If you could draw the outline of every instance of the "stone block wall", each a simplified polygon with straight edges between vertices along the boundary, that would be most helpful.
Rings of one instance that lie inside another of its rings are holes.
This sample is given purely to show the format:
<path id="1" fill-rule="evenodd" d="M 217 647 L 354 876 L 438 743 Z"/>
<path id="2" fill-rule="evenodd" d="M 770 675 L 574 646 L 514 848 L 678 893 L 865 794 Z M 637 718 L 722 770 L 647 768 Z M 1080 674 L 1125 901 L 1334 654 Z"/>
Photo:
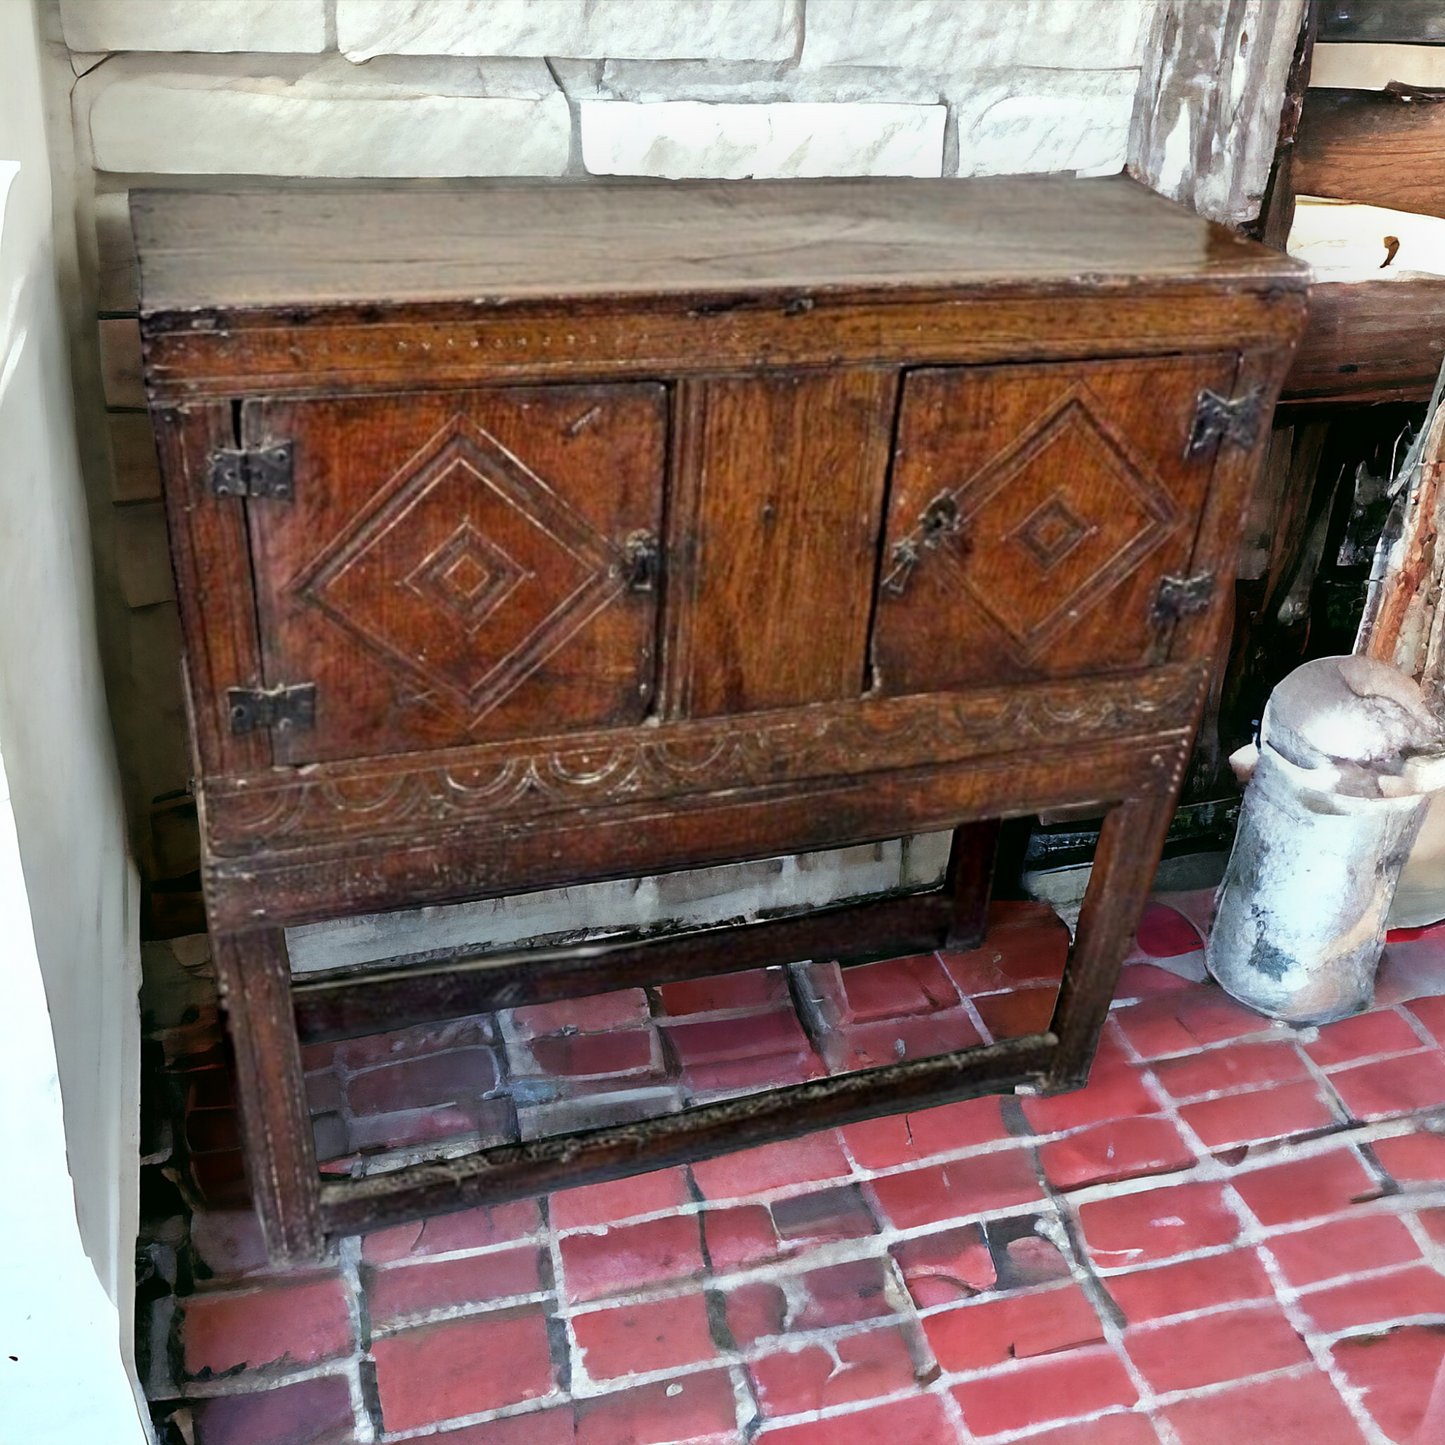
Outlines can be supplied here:
<path id="1" fill-rule="evenodd" d="M 1017 173 L 1113 174 L 1124 168 L 1142 79 L 1175 0 L 37 0 L 50 43 L 57 112 L 68 106 L 71 135 L 57 135 L 57 172 L 71 175 L 77 222 L 75 273 L 80 404 L 99 436 L 88 452 L 97 536 L 113 551 L 110 688 L 141 868 L 153 883 L 183 878 L 197 863 L 178 668 L 178 629 L 154 456 L 145 425 L 126 196 L 134 185 L 213 186 L 235 178 L 385 178 L 397 184 L 467 176 L 771 177 L 833 175 L 966 176 Z M 1219 14 L 1255 0 L 1195 0 L 1189 22 L 1218 28 Z"/>

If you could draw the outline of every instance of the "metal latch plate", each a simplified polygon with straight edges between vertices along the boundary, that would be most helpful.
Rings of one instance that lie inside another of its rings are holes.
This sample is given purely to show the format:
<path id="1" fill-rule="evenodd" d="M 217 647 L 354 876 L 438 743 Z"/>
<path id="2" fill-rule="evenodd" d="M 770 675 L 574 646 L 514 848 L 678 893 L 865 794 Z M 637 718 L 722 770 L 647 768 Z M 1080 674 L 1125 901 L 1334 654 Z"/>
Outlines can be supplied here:
<path id="1" fill-rule="evenodd" d="M 247 448 L 218 448 L 211 453 L 208 482 L 211 493 L 217 497 L 246 497 L 288 501 L 294 497 L 294 443 L 288 440 L 261 447 Z"/>
<path id="2" fill-rule="evenodd" d="M 1193 424 L 1185 453 L 1186 459 L 1193 459 L 1227 443 L 1245 450 L 1252 448 L 1258 439 L 1265 413 L 1263 388 L 1255 387 L 1235 398 L 1227 398 L 1207 389 L 1200 391 Z"/>
<path id="3" fill-rule="evenodd" d="M 295 685 L 283 685 L 270 688 L 231 688 L 226 692 L 232 735 L 244 735 L 262 727 L 310 730 L 315 726 L 317 688 L 313 682 Z"/>
<path id="4" fill-rule="evenodd" d="M 1213 573 L 1202 573 L 1189 576 L 1167 575 L 1161 579 L 1152 614 L 1156 624 L 1172 624 L 1187 616 L 1196 615 L 1207 611 L 1214 597 L 1216 580 Z"/>

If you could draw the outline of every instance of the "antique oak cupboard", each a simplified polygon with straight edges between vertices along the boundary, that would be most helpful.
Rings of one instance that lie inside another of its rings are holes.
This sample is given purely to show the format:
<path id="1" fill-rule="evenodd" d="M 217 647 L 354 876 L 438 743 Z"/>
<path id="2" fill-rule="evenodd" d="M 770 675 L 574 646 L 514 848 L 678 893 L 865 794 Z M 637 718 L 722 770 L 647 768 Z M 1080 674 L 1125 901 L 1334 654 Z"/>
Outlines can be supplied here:
<path id="1" fill-rule="evenodd" d="M 133 199 L 146 365 L 183 620 L 208 916 L 236 1060 L 251 1182 L 274 1256 L 314 1256 L 329 1234 L 632 1172 L 844 1121 L 1015 1087 L 1058 1090 L 1082 1083 L 1160 850 L 1225 619 L 1240 519 L 1306 302 L 1304 268 L 1119 178 L 1096 180 L 506 183 L 441 189 L 138 193 Z M 513 1145 L 364 1178 L 321 1180 L 309 1128 L 298 1044 L 528 1002 L 809 957 L 858 959 L 979 940 L 997 818 L 1087 801 L 1107 812 L 1098 860 L 1049 1032 L 686 1110 L 651 1122 Z M 708 935 L 470 959 L 444 966 L 292 982 L 284 929 L 305 922 L 939 830 L 958 830 L 943 889 Z"/>

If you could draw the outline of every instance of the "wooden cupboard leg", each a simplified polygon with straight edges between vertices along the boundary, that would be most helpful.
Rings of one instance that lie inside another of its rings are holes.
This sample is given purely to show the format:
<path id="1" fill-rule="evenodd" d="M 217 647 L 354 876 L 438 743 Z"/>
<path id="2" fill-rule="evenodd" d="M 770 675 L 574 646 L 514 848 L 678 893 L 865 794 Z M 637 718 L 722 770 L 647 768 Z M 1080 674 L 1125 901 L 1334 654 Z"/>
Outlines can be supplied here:
<path id="1" fill-rule="evenodd" d="M 1145 905 L 1168 828 L 1174 812 L 1178 784 L 1160 793 L 1131 798 L 1115 806 L 1106 817 L 1050 1029 L 1061 1039 L 1051 1068 L 1052 1082 L 1063 1089 L 1084 1083 L 1117 985 L 1120 966 Z"/>
<path id="2" fill-rule="evenodd" d="M 954 950 L 970 950 L 981 946 L 987 929 L 987 913 L 991 892 L 1002 820 L 993 819 L 962 825 L 954 831 L 945 884 L 953 905 L 944 947 Z"/>
<path id="3" fill-rule="evenodd" d="M 290 971 L 283 929 L 267 929 L 243 934 L 213 934 L 213 957 L 233 1048 L 248 1177 L 270 1257 L 278 1265 L 317 1259 L 325 1247 L 320 1215 L 320 1182 L 290 992 Z"/>

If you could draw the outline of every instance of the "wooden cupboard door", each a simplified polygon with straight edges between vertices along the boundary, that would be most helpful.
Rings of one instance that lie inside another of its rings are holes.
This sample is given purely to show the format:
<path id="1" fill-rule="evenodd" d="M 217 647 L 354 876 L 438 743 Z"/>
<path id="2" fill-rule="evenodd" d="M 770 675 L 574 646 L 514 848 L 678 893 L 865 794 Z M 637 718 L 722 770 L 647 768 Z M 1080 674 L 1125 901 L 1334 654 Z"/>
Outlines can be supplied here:
<path id="1" fill-rule="evenodd" d="M 855 698 L 864 692 L 872 595 L 898 381 L 894 371 L 864 368 L 685 380 L 679 387 L 677 471 L 671 516 L 666 712 L 671 717 L 705 717 Z"/>
<path id="2" fill-rule="evenodd" d="M 251 447 L 290 439 L 294 448 L 294 498 L 247 501 L 262 650 L 267 685 L 316 684 L 315 728 L 274 730 L 277 763 L 344 759 L 642 721 L 654 689 L 658 588 L 655 550 L 661 526 L 666 437 L 666 389 L 659 384 L 520 388 L 245 404 L 242 433 Z"/>
<path id="3" fill-rule="evenodd" d="M 1187 573 L 1214 465 L 1214 450 L 1186 455 L 1201 389 L 1228 396 L 1237 363 L 1234 355 L 920 370 L 905 379 L 872 646 L 876 688 L 887 694 L 1113 672 L 1164 661 L 1171 629 L 1155 610 L 1162 578 Z"/>

